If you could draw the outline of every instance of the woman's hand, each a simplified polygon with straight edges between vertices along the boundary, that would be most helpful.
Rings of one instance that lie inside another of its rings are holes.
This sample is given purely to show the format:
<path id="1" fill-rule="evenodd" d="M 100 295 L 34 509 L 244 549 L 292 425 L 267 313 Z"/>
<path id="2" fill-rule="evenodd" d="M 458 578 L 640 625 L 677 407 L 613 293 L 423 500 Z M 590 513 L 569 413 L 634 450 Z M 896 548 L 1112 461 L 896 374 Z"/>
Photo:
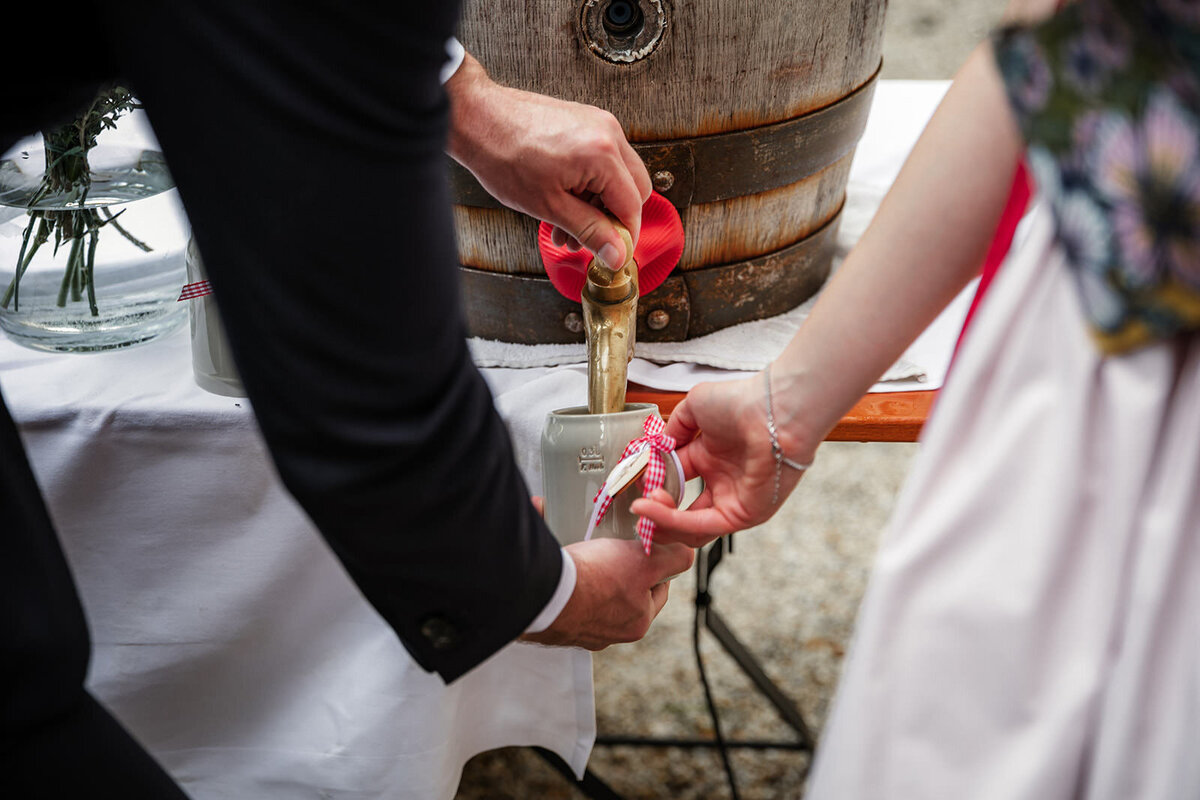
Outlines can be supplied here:
<path id="1" fill-rule="evenodd" d="M 703 476 L 706 489 L 687 510 L 677 510 L 672 497 L 662 489 L 631 504 L 633 512 L 656 522 L 656 542 L 678 541 L 698 548 L 725 534 L 757 525 L 769 519 L 800 479 L 803 473 L 785 465 L 779 475 L 778 497 L 776 491 L 777 466 L 766 422 L 765 384 L 761 375 L 750 379 L 697 385 L 671 414 L 666 432 L 677 439 L 679 456 L 687 477 Z M 806 448 L 798 438 L 780 430 L 780 442 L 787 457 L 809 463 L 816 445 Z"/>
<path id="2" fill-rule="evenodd" d="M 487 191 L 507 206 L 556 226 L 554 241 L 559 244 L 581 244 L 615 270 L 627 259 L 621 238 L 602 209 L 607 209 L 628 228 L 635 244 L 640 231 L 642 206 L 651 194 L 651 181 L 643 162 L 628 143 L 618 122 L 610 113 L 594 107 L 501 86 L 490 79 L 480 65 L 468 53 L 462 65 L 446 85 L 452 101 L 451 128 L 447 147 L 449 154 L 471 171 Z"/>

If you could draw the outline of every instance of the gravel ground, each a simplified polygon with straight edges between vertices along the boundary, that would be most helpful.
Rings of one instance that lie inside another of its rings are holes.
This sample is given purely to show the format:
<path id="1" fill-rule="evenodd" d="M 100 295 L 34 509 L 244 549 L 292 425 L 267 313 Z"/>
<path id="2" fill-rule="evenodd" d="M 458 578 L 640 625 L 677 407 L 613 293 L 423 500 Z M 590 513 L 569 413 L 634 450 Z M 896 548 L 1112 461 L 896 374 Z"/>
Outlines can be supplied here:
<path id="1" fill-rule="evenodd" d="M 818 732 L 826 717 L 878 537 L 886 521 L 917 446 L 904 444 L 826 444 L 801 486 L 769 524 L 735 537 L 734 554 L 721 563 L 710 588 L 720 613 Z M 711 736 L 712 731 L 692 652 L 694 579 L 690 574 L 675 581 L 670 602 L 642 643 L 611 648 L 595 656 L 595 680 L 599 734 L 668 737 Z M 999 17 L 1003 0 L 893 0 L 889 6 L 884 48 L 884 78 L 948 78 Z M 729 797 L 725 776 L 716 751 L 599 746 L 592 755 L 590 768 L 625 798 L 674 798 L 692 800 Z M 467 764 L 456 800 L 548 800 L 586 798 L 527 749 L 510 748 L 480 755 Z M 702 650 L 726 737 L 745 739 L 793 739 L 791 732 L 712 637 L 705 635 Z M 802 797 L 808 757 L 780 750 L 738 750 L 731 755 L 741 796 L 747 800 Z"/>

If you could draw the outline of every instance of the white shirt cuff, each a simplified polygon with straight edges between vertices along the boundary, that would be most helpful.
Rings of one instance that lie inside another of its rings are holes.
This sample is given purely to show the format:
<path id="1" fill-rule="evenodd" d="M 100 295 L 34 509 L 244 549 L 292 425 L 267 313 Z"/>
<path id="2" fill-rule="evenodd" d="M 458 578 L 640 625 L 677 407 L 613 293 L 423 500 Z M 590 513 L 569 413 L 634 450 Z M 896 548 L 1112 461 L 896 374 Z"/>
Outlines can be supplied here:
<path id="1" fill-rule="evenodd" d="M 572 558 L 563 549 L 562 553 L 563 565 L 558 586 L 547 604 L 539 614 L 525 630 L 525 634 L 535 634 L 543 631 L 555 621 L 569 600 L 574 590 L 577 579 L 576 568 Z"/>
<path id="2" fill-rule="evenodd" d="M 461 43 L 454 37 L 450 37 L 445 44 L 445 48 L 447 55 L 447 60 L 442 67 L 440 73 L 440 80 L 443 85 L 454 75 L 461 65 L 465 57 L 465 50 Z"/>

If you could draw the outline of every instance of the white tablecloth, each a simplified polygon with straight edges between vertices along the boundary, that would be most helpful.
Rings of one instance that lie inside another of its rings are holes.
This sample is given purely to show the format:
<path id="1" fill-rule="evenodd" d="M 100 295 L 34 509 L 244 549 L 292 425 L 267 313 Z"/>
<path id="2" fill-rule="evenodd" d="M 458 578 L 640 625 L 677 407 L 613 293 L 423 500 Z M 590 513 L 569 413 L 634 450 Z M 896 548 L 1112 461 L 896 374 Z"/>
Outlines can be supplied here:
<path id="1" fill-rule="evenodd" d="M 479 751 L 509 745 L 541 744 L 582 770 L 594 736 L 590 654 L 515 643 L 450 687 L 412 662 L 390 629 L 368 606 L 272 471 L 246 401 L 207 394 L 192 383 L 187 329 L 151 344 L 114 353 L 78 356 L 40 354 L 0 340 L 0 384 L 20 428 L 79 586 L 95 643 L 89 685 L 195 798 L 336 797 L 447 798 L 455 793 L 463 762 Z"/>
<path id="2" fill-rule="evenodd" d="M 266 457 L 246 401 L 206 394 L 192 383 L 188 332 L 183 329 L 152 344 L 102 355 L 54 355 L 30 351 L 0 339 L 0 386 L 17 421 L 78 582 L 95 641 L 90 686 L 195 798 L 452 797 L 464 762 L 478 751 L 508 745 L 545 745 L 581 771 L 595 737 L 590 655 L 584 652 L 512 645 L 450 687 L 415 666 L 392 633 L 358 593 L 298 507 L 282 489 Z M 534 492 L 541 486 L 536 443 L 546 411 L 585 402 L 586 377 L 580 368 L 525 371 L 486 370 L 500 410 L 510 424 L 522 468 Z M 874 187 L 890 179 L 945 88 L 945 83 L 882 83 L 872 116 L 851 179 Z M 935 336 L 945 354 L 955 325 L 943 322 L 949 333 Z"/>

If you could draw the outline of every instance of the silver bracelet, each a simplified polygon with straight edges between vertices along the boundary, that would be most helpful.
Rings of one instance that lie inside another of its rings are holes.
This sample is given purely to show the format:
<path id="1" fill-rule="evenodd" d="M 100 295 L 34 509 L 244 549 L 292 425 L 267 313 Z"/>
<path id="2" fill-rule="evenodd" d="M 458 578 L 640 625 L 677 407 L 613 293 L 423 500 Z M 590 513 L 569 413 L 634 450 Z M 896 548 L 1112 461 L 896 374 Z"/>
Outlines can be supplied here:
<path id="1" fill-rule="evenodd" d="M 770 364 L 763 371 L 765 387 L 766 407 L 766 424 L 776 465 L 772 502 L 772 506 L 776 505 L 778 501 L 783 467 L 785 465 L 802 472 L 810 469 L 813 463 L 803 464 L 790 459 L 785 456 L 779 443 L 774 419 L 771 399 Z"/>

